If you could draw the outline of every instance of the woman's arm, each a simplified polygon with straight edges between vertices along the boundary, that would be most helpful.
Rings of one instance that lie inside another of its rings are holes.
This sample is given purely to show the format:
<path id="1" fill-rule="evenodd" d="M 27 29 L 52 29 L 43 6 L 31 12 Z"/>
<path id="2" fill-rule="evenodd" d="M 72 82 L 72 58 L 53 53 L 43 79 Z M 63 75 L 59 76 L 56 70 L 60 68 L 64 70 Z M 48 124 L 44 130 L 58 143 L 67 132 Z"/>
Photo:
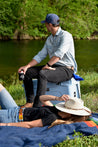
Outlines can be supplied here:
<path id="1" fill-rule="evenodd" d="M 21 122 L 13 123 L 0 123 L 0 126 L 12 126 L 21 127 L 28 128 L 39 127 L 43 127 L 42 120 L 40 119 L 37 120 L 25 122 Z"/>
<path id="2" fill-rule="evenodd" d="M 53 104 L 49 101 L 54 100 L 61 101 L 65 101 L 69 99 L 69 95 L 64 95 L 66 94 L 63 95 L 60 97 L 55 96 L 51 95 L 41 95 L 40 97 L 40 101 L 41 101 L 43 105 L 53 106 Z"/>

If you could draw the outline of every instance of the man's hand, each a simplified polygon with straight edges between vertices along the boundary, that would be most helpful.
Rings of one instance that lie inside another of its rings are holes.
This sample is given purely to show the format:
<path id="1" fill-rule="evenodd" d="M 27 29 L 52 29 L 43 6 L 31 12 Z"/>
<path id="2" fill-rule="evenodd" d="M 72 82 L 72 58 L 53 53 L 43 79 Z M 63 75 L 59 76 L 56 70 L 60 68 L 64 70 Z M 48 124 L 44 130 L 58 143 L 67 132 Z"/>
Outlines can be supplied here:
<path id="1" fill-rule="evenodd" d="M 22 70 L 23 70 L 24 74 L 26 73 L 27 69 L 34 66 L 38 64 L 38 62 L 34 59 L 32 59 L 28 64 L 19 68 L 18 73 Z"/>
<path id="2" fill-rule="evenodd" d="M 55 68 L 50 67 L 46 64 L 42 69 L 43 70 L 47 69 L 50 70 L 55 70 Z"/>
<path id="3" fill-rule="evenodd" d="M 23 70 L 24 74 L 25 74 L 28 68 L 27 66 L 23 66 L 19 68 L 18 73 L 22 70 Z"/>

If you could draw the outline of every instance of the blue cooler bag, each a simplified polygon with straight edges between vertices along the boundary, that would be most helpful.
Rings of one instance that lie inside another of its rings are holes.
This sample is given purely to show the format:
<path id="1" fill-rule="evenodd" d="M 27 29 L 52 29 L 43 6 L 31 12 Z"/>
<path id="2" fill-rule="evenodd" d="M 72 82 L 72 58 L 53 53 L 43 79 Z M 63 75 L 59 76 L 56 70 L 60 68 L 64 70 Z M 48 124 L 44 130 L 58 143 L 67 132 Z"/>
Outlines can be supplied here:
<path id="1" fill-rule="evenodd" d="M 80 98 L 81 97 L 80 88 L 80 81 L 78 81 L 73 78 L 70 78 L 72 79 L 64 82 L 59 83 L 59 84 L 48 82 L 47 85 L 47 89 L 45 94 L 48 95 L 60 96 L 58 97 L 62 96 L 60 95 L 66 94 L 70 96 L 71 97 L 75 97 Z M 37 85 L 37 79 L 33 79 L 32 81 L 34 86 L 34 95 L 36 95 Z M 58 103 L 58 101 L 50 101 L 54 104 Z"/>

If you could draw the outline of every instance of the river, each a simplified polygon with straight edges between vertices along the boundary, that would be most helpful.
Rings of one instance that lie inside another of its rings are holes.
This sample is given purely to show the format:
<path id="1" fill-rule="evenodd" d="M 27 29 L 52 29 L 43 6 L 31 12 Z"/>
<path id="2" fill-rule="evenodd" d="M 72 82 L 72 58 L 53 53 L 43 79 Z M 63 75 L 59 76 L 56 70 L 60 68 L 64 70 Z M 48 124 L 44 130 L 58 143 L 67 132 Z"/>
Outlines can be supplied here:
<path id="1" fill-rule="evenodd" d="M 23 40 L 19 41 L 15 40 L 11 40 L 9 41 L 0 41 L 0 78 L 1 78 L 5 75 L 13 74 L 13 73 L 17 72 L 18 68 L 26 64 L 30 61 L 31 61 L 33 56 L 43 47 L 45 41 L 41 40 Z M 97 67 L 98 69 L 98 40 L 75 40 L 75 53 L 76 59 L 78 66 L 78 70 L 82 70 L 80 69 L 86 70 L 90 70 L 92 67 L 95 71 Z M 41 63 L 42 64 L 47 63 L 48 57 Z"/>

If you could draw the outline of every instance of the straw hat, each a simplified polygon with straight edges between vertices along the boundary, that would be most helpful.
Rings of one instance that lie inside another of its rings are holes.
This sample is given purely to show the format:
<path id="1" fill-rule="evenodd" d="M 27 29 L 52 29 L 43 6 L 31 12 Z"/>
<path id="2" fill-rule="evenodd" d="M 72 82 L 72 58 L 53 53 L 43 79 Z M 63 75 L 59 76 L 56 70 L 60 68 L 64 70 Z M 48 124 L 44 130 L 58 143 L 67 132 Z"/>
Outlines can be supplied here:
<path id="1" fill-rule="evenodd" d="M 84 103 L 81 99 L 77 98 L 71 98 L 65 102 L 62 102 L 55 105 L 56 108 L 61 111 L 64 112 L 75 115 L 82 116 L 87 116 L 91 114 L 91 110 L 88 108 L 84 106 Z"/>

